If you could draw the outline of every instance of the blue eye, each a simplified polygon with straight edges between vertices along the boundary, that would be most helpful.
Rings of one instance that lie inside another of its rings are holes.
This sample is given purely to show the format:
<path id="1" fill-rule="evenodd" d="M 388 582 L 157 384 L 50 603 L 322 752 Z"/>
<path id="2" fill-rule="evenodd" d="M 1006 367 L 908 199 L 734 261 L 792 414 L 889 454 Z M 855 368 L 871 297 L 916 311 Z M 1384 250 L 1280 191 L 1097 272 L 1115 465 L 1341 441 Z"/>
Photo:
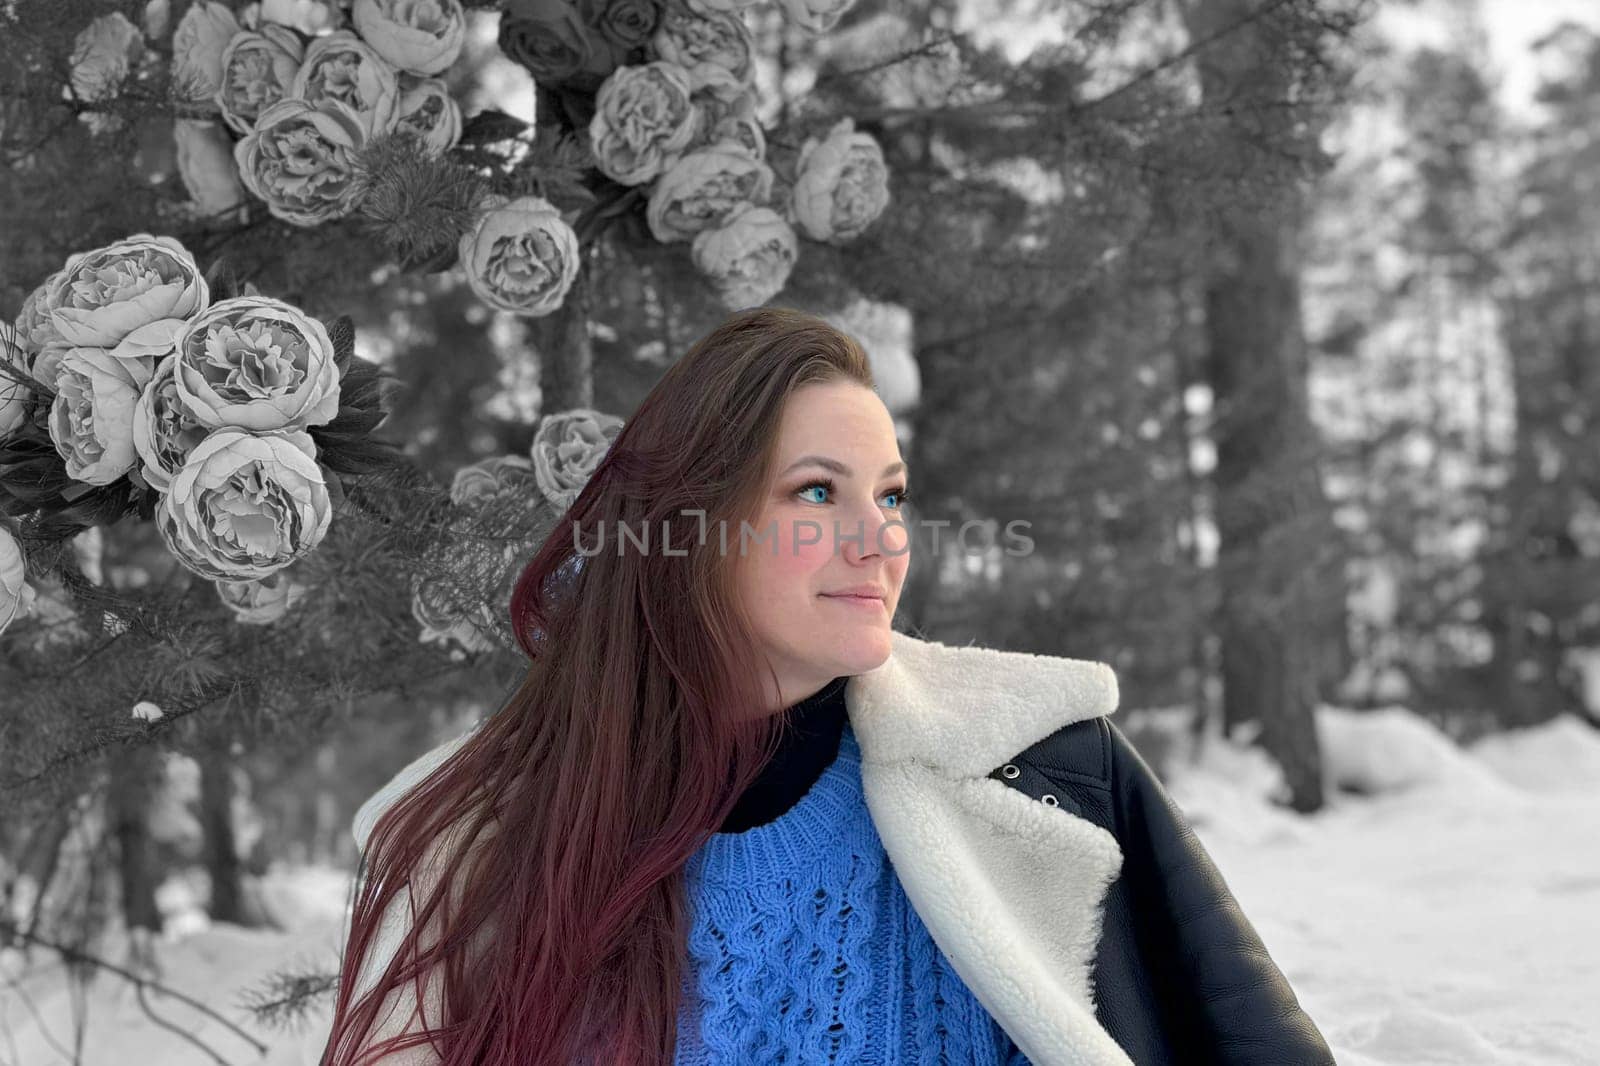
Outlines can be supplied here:
<path id="1" fill-rule="evenodd" d="M 830 494 L 837 490 L 835 483 L 831 478 L 819 478 L 801 487 L 797 492 L 809 502 L 821 504 L 829 501 L 803 495 L 814 490 L 823 491 Z M 887 498 L 892 498 L 896 501 L 888 505 L 898 511 L 910 497 L 909 491 L 902 486 L 888 490 L 883 494 Z"/>

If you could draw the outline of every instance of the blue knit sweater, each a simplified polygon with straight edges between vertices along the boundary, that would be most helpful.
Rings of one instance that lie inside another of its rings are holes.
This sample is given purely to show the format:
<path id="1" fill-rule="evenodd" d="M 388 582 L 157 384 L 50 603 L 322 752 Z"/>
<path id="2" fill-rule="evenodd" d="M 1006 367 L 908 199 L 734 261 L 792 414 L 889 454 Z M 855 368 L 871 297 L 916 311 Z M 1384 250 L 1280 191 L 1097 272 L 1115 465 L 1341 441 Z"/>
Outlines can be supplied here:
<path id="1" fill-rule="evenodd" d="M 757 1063 L 953 1066 L 1029 1066 L 1026 1059 L 952 969 L 907 899 L 864 804 L 858 743 L 848 725 L 841 736 L 838 755 L 797 803 L 774 820 L 741 832 L 714 834 L 691 859 L 685 871 L 692 908 L 683 1004 L 679 1014 L 677 1066 L 746 1066 Z"/>

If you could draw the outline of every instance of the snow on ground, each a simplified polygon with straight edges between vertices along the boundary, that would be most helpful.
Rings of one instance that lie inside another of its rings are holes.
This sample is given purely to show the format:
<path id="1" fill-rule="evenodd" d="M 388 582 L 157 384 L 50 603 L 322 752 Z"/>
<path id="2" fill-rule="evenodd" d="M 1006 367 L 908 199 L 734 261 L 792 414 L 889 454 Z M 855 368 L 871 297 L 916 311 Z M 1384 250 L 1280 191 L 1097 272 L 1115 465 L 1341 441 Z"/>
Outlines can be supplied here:
<path id="1" fill-rule="evenodd" d="M 1600 1058 L 1600 848 L 1600 733 L 1572 717 L 1462 749 L 1418 717 L 1398 708 L 1361 714 L 1323 707 L 1317 723 L 1327 762 L 1329 807 L 1312 817 L 1294 815 L 1268 801 L 1279 781 L 1263 754 L 1212 739 L 1171 772 L 1170 788 L 1342 1066 L 1593 1066 Z M 175 927 L 189 932 L 159 946 L 165 981 L 224 1014 L 269 1046 L 265 1056 L 223 1026 L 175 1001 L 151 994 L 154 1011 L 197 1036 L 228 1062 L 278 1066 L 315 1066 L 326 1030 L 326 1013 L 297 1035 L 258 1030 L 238 1002 L 239 994 L 278 966 L 335 961 L 348 883 L 345 870 L 279 868 L 260 883 L 265 903 L 288 927 L 284 933 L 212 927 L 183 904 L 183 882 L 167 886 Z M 50 1066 L 70 1062 L 74 1012 L 57 964 L 20 973 L 17 954 L 0 952 L 0 1066 Z M 124 981 L 103 978 L 90 987 L 82 1062 L 88 1066 L 198 1066 L 214 1061 L 149 1019 Z M 1123 724 L 1159 722 L 1159 712 L 1118 712 Z"/>
<path id="2" fill-rule="evenodd" d="M 1261 753 L 1216 744 L 1174 777 L 1171 789 L 1308 1012 L 1330 1041 L 1341 1066 L 1491 1066 L 1593 1066 L 1600 1054 L 1600 848 L 1600 732 L 1569 716 L 1539 728 L 1489 738 L 1464 751 L 1417 716 L 1399 710 L 1360 714 L 1323 707 L 1317 720 L 1330 782 L 1377 793 L 1329 791 L 1329 807 L 1306 818 L 1260 802 L 1278 782 Z"/>

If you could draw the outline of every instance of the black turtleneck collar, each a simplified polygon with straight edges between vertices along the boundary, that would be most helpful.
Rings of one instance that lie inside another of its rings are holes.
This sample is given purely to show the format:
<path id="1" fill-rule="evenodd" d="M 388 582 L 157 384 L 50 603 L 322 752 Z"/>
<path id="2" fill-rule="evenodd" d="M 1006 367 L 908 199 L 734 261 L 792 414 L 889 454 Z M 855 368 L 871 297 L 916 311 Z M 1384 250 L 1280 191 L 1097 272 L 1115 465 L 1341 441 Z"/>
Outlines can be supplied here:
<path id="1" fill-rule="evenodd" d="M 844 692 L 849 676 L 841 676 L 832 680 L 816 692 L 781 712 L 785 719 L 773 758 L 741 796 L 721 827 L 720 832 L 741 832 L 772 821 L 793 807 L 805 794 L 837 756 L 841 737 L 847 721 Z"/>

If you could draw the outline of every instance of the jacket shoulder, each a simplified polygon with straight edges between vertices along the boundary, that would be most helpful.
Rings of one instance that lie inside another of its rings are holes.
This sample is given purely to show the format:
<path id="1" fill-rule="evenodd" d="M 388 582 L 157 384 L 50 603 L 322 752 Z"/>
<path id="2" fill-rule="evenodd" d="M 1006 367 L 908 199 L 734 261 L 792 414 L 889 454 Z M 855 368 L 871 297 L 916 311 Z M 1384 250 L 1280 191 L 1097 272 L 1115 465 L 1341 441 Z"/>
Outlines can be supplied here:
<path id="1" fill-rule="evenodd" d="M 1117 733 L 1114 724 L 1104 714 L 1082 719 L 1069 723 L 1015 755 L 990 775 L 1036 799 L 1055 803 L 1108 829 L 1112 827 L 1114 813 L 1110 799 L 1116 776 Z"/>

